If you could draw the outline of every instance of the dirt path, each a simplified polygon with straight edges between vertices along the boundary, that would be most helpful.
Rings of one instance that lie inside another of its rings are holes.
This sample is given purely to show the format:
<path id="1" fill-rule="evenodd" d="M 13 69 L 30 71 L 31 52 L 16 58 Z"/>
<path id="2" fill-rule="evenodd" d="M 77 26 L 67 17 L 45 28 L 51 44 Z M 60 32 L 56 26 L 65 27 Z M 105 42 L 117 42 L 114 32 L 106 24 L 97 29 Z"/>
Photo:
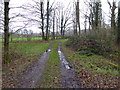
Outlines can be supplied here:
<path id="1" fill-rule="evenodd" d="M 65 56 L 64 55 L 64 54 L 61 49 L 60 44 L 61 46 L 61 42 L 58 47 L 58 52 L 61 63 L 61 67 L 60 65 L 61 71 L 61 80 L 62 84 L 61 87 L 64 88 L 80 88 L 80 86 L 76 80 L 75 77 L 74 71 L 71 66 L 69 62 L 67 61 Z"/>
<path id="2" fill-rule="evenodd" d="M 18 88 L 34 88 L 39 81 L 40 81 L 40 77 L 41 77 L 44 71 L 46 61 L 47 62 L 48 61 L 51 49 L 52 49 L 52 45 L 54 45 L 54 43 L 41 55 L 40 59 L 31 64 L 27 69 L 18 76 L 19 80 L 18 78 L 19 81 L 17 82 L 19 83 Z"/>
<path id="3" fill-rule="evenodd" d="M 45 65 L 49 59 L 50 53 L 52 49 L 52 46 L 56 43 L 54 43 L 41 55 L 40 59 L 31 64 L 25 71 L 18 75 L 18 84 L 19 82 L 18 88 L 35 88 L 38 82 L 40 81 L 41 77 L 42 76 L 44 71 Z M 60 48 L 61 42 L 58 47 L 58 51 L 57 49 L 61 63 L 60 70 L 61 68 L 61 78 L 60 76 L 61 82 L 61 87 L 64 88 L 80 88 L 80 86 L 77 82 L 75 78 L 74 71 L 70 65 L 70 64 L 66 59 L 63 52 L 62 53 L 61 46 Z"/>

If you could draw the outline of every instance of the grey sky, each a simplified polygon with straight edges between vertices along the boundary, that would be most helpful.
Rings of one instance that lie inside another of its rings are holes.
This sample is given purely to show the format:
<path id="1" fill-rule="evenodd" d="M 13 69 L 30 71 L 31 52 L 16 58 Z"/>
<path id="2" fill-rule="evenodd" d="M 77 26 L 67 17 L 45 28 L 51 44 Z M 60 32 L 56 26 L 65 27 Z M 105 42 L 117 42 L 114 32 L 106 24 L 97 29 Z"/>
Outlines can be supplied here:
<path id="1" fill-rule="evenodd" d="M 15 7 L 20 6 L 29 2 L 31 3 L 31 0 L 10 0 L 10 7 Z M 105 13 L 107 14 L 106 17 L 106 22 L 108 22 L 109 24 L 108 17 L 107 15 L 109 15 L 109 5 L 107 4 L 107 0 L 101 0 L 102 4 L 102 8 Z M 57 1 L 62 2 L 64 3 L 62 4 L 66 7 L 67 6 L 69 2 L 73 2 L 73 0 L 50 0 L 50 3 L 54 2 L 52 1 L 59 2 Z M 86 13 L 86 7 L 83 1 L 84 0 L 80 0 L 80 11 L 83 12 L 85 11 Z M 81 19 L 81 28 L 83 29 L 84 28 L 83 24 L 84 20 L 82 19 L 83 17 L 83 15 L 82 12 L 80 17 Z M 34 32 L 39 32 L 39 31 L 38 27 L 32 26 L 34 27 L 30 26 L 32 27 L 28 28 L 34 30 Z M 11 10 L 10 14 L 11 16 L 11 13 L 17 12 L 21 12 L 17 9 L 13 9 L 15 10 Z M 110 2 L 113 0 L 109 0 Z M 45 0 L 45 1 L 46 1 L 47 0 Z M 89 1 L 90 0 L 88 0 L 88 1 Z M 118 0 L 116 0 L 116 1 L 117 1 Z M 20 23 L 19 22 L 19 24 L 20 24 Z M 15 23 L 15 25 L 16 25 L 16 24 Z"/>

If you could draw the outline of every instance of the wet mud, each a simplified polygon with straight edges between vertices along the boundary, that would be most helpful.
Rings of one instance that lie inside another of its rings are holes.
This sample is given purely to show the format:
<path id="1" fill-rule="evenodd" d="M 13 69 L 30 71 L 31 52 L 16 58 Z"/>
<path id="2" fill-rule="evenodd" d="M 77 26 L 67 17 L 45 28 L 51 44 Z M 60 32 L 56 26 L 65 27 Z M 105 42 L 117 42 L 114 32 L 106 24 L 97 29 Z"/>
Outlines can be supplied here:
<path id="1" fill-rule="evenodd" d="M 52 49 L 52 47 L 53 43 L 41 56 L 38 60 L 31 64 L 26 70 L 19 74 L 18 79 L 18 86 L 16 87 L 21 88 L 32 88 L 36 87 L 37 83 L 39 82 L 41 78 L 40 78 L 42 75 L 44 71 L 45 65 L 45 63 L 49 60 L 49 56 Z"/>
<path id="2" fill-rule="evenodd" d="M 64 88 L 80 88 L 80 84 L 79 86 L 78 82 L 75 77 L 74 71 L 69 62 L 67 61 L 65 56 L 61 49 L 61 44 L 63 43 L 60 43 L 58 47 L 58 51 L 57 49 L 61 63 L 61 67 L 60 65 L 61 71 L 61 87 Z"/>

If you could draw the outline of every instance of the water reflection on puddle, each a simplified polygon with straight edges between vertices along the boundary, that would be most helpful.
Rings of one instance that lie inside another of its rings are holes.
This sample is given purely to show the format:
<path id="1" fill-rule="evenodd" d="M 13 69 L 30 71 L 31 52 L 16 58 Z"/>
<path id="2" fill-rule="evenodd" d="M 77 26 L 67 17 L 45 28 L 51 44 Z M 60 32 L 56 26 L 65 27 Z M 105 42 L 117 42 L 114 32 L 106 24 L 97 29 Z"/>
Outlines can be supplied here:
<path id="1" fill-rule="evenodd" d="M 60 48 L 59 46 L 58 51 L 59 57 L 62 63 L 63 64 L 64 64 L 66 69 L 70 69 L 70 68 L 69 64 L 65 58 L 64 54 L 63 53 L 60 49 Z"/>
<path id="2" fill-rule="evenodd" d="M 50 50 L 52 49 L 48 49 L 48 52 L 52 51 Z"/>

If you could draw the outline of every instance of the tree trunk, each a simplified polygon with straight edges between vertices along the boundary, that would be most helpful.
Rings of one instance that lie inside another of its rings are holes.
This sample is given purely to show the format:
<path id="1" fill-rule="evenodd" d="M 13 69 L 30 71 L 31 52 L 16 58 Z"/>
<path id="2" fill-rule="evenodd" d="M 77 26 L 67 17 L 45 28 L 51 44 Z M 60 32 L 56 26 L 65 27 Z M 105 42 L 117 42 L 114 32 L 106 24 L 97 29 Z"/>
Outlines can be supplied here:
<path id="1" fill-rule="evenodd" d="M 89 20 L 89 30 L 90 32 L 91 21 L 90 22 L 90 17 L 88 18 Z"/>
<path id="2" fill-rule="evenodd" d="M 63 39 L 65 36 L 65 25 L 63 28 Z"/>
<path id="3" fill-rule="evenodd" d="M 79 0 L 77 0 L 77 15 L 78 23 L 77 21 L 79 30 L 79 36 L 80 34 L 80 19 L 79 15 L 80 17 L 79 8 Z"/>
<path id="4" fill-rule="evenodd" d="M 116 2 L 115 4 L 114 0 L 113 1 L 111 6 L 111 4 L 108 0 L 109 7 L 110 5 L 111 15 L 111 28 L 115 30 L 116 29 L 115 16 L 115 10 L 117 7 L 116 6 Z"/>
<path id="5" fill-rule="evenodd" d="M 112 12 L 111 17 L 111 27 L 115 30 L 116 29 L 115 16 L 116 5 L 114 1 L 113 0 L 113 5 L 111 9 L 111 14 Z"/>
<path id="6" fill-rule="evenodd" d="M 61 38 L 63 38 L 63 16 L 62 14 L 61 23 Z"/>
<path id="7" fill-rule="evenodd" d="M 49 26 L 49 0 L 47 0 L 47 21 L 46 32 L 46 36 L 45 40 L 48 40 L 48 37 L 49 33 L 48 35 L 49 31 L 48 32 L 49 28 L 48 30 Z"/>
<path id="8" fill-rule="evenodd" d="M 4 7 L 5 5 L 4 12 L 4 16 L 5 14 L 4 21 L 5 19 L 4 24 L 4 64 L 8 63 L 9 61 L 9 9 L 8 5 L 9 7 L 9 2 L 4 2 Z"/>
<path id="9" fill-rule="evenodd" d="M 75 24 L 74 35 L 77 36 L 78 35 L 77 30 L 77 16 L 76 19 Z"/>
<path id="10" fill-rule="evenodd" d="M 44 24 L 43 11 L 43 2 L 41 2 L 41 14 L 42 24 L 41 29 L 42 27 L 42 40 L 45 40 L 44 31 Z"/>
<path id="11" fill-rule="evenodd" d="M 58 27 L 59 27 L 58 24 L 58 19 L 56 17 L 56 39 L 58 39 L 58 30 L 59 32 Z"/>
<path id="12" fill-rule="evenodd" d="M 13 34 L 12 32 L 10 36 L 11 42 L 13 41 L 12 34 Z"/>
<path id="13" fill-rule="evenodd" d="M 115 12 L 112 12 L 111 19 L 111 28 L 115 29 L 116 28 L 115 21 Z"/>
<path id="14" fill-rule="evenodd" d="M 53 39 L 55 39 L 55 12 L 54 10 L 53 21 Z"/>
<path id="15" fill-rule="evenodd" d="M 85 27 L 85 33 L 86 33 L 87 21 L 87 16 L 85 14 L 85 19 L 84 23 Z"/>
<path id="16" fill-rule="evenodd" d="M 79 11 L 79 0 L 77 0 L 76 8 L 76 32 L 75 30 L 76 35 L 78 35 L 77 32 L 76 33 L 77 30 L 77 26 L 79 30 L 79 36 L 80 34 L 80 24 Z"/>
<path id="17" fill-rule="evenodd" d="M 99 15 L 98 17 L 99 13 L 99 3 L 97 1 L 96 5 L 95 18 L 95 29 L 98 29 L 98 22 L 99 20 L 98 19 Z"/>
<path id="18" fill-rule="evenodd" d="M 117 43 L 119 47 L 120 45 L 120 8 L 118 8 L 118 22 L 117 35 Z M 120 6 L 119 5 L 119 7 L 120 7 Z"/>

